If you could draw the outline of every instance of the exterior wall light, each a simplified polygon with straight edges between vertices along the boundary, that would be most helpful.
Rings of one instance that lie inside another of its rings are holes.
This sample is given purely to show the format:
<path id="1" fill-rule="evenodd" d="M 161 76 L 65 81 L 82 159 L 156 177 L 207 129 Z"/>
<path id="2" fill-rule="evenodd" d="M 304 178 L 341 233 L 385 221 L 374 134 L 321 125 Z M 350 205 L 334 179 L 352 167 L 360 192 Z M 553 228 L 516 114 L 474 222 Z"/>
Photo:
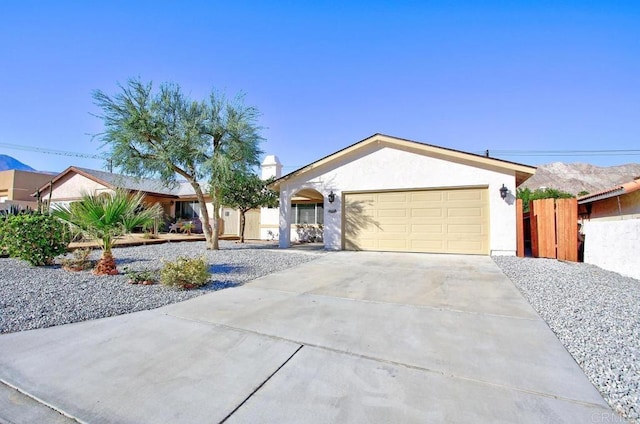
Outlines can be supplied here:
<path id="1" fill-rule="evenodd" d="M 508 192 L 509 191 L 507 187 L 503 184 L 501 188 L 499 189 L 501 198 L 504 199 L 506 199 Z"/>
<path id="2" fill-rule="evenodd" d="M 332 191 L 327 195 L 329 203 L 333 203 L 335 200 L 335 196 L 336 196 L 334 192 Z"/>

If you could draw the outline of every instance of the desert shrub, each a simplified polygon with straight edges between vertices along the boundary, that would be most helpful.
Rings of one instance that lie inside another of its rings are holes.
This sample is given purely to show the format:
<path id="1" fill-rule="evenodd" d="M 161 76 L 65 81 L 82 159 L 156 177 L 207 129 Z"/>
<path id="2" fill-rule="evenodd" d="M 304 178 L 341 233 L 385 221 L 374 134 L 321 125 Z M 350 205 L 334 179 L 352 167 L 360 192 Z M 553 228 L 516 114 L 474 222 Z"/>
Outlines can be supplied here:
<path id="1" fill-rule="evenodd" d="M 7 250 L 4 243 L 6 215 L 0 215 L 0 256 L 4 256 L 8 255 Z"/>
<path id="2" fill-rule="evenodd" d="M 78 249 L 74 250 L 71 258 L 65 258 L 61 260 L 61 263 L 64 268 L 73 271 L 79 271 L 91 269 L 95 264 L 89 258 L 90 252 L 91 254 L 91 249 Z"/>
<path id="3" fill-rule="evenodd" d="M 157 280 L 153 271 L 147 270 L 137 271 L 131 270 L 125 267 L 124 272 L 127 277 L 130 284 L 135 284 L 152 285 Z"/>
<path id="4" fill-rule="evenodd" d="M 171 287 L 187 289 L 198 287 L 205 285 L 210 277 L 205 260 L 202 258 L 193 258 L 179 257 L 176 261 L 170 262 L 165 262 L 160 274 L 160 280 L 161 284 Z"/>
<path id="5" fill-rule="evenodd" d="M 65 253 L 70 240 L 70 233 L 67 226 L 50 215 L 34 213 L 30 214 L 11 215 L 6 217 L 3 224 L 0 250 L 5 250 L 9 256 L 22 259 L 35 266 L 50 265 L 55 257 Z"/>

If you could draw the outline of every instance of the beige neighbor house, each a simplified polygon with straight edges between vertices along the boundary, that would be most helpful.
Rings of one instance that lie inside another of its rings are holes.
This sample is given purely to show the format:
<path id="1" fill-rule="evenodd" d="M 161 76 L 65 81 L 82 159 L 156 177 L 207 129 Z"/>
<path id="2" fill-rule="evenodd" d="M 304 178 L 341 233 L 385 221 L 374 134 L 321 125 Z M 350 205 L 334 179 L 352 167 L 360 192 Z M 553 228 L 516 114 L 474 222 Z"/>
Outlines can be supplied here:
<path id="1" fill-rule="evenodd" d="M 294 233 L 300 225 L 321 225 L 325 249 L 331 249 L 477 254 L 482 255 L 516 255 L 516 227 L 515 188 L 535 173 L 534 167 L 380 134 L 376 134 L 275 180 L 272 187 L 280 192 L 280 207 L 274 221 L 274 209 L 262 215 L 262 231 L 277 224 L 280 247 L 287 248 L 296 237 Z"/>
<path id="2" fill-rule="evenodd" d="M 640 280 L 640 269 L 637 265 L 637 259 L 640 255 L 640 177 L 630 182 L 578 198 L 578 212 L 583 226 L 582 230 L 585 236 L 584 249 L 584 262 Z"/>
<path id="3" fill-rule="evenodd" d="M 6 210 L 13 206 L 23 208 L 28 207 L 32 209 L 37 209 L 37 199 L 32 197 L 32 193 L 42 186 L 50 181 L 54 176 L 46 173 L 20 170 L 6 170 L 0 172 L 0 210 Z"/>
<path id="4" fill-rule="evenodd" d="M 182 220 L 189 220 L 196 223 L 196 231 L 201 231 L 201 224 L 199 220 L 199 207 L 195 193 L 190 184 L 186 182 L 179 183 L 172 187 L 166 187 L 158 180 L 137 178 L 96 170 L 71 166 L 62 172 L 40 187 L 40 192 L 43 199 L 48 199 L 51 190 L 51 204 L 68 204 L 81 198 L 84 193 L 95 193 L 112 192 L 117 188 L 123 188 L 134 192 L 138 191 L 144 193 L 144 200 L 148 205 L 157 203 L 162 206 L 165 215 L 169 221 Z M 239 218 L 237 209 L 222 208 L 220 231 L 221 235 L 237 236 L 239 232 Z M 259 212 L 255 211 L 247 214 L 247 226 L 245 230 L 245 238 L 259 238 Z M 212 204 L 207 204 L 209 215 L 213 217 Z"/>

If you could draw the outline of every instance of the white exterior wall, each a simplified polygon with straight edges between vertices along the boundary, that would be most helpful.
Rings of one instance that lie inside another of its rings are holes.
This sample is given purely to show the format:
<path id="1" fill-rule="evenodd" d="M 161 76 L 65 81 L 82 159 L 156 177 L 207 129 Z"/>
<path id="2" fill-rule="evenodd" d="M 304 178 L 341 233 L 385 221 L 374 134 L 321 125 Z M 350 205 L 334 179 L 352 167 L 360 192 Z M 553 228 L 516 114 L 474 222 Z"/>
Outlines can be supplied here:
<path id="1" fill-rule="evenodd" d="M 640 269 L 637 265 L 637 259 L 640 255 L 640 219 L 627 219 L 629 220 L 606 221 L 588 221 L 584 222 L 585 245 L 584 262 L 640 280 Z"/>
<path id="2" fill-rule="evenodd" d="M 286 222 L 290 222 L 288 217 L 292 195 L 304 188 L 313 188 L 325 197 L 324 214 L 324 243 L 326 249 L 337 250 L 342 248 L 342 192 L 387 190 L 420 189 L 474 186 L 488 186 L 490 214 L 490 254 L 495 255 L 515 255 L 516 246 L 515 187 L 515 173 L 510 171 L 487 169 L 422 155 L 388 147 L 377 149 L 365 149 L 350 159 L 344 159 L 341 165 L 333 169 L 313 170 L 303 175 L 304 180 L 295 177 L 281 185 L 280 247 L 288 247 L 290 237 Z M 505 202 L 500 196 L 499 190 L 503 183 L 509 190 L 509 195 Z M 332 191 L 337 195 L 334 204 L 328 204 L 327 195 Z"/>
<path id="3" fill-rule="evenodd" d="M 265 240 L 279 239 L 279 208 L 261 208 L 260 223 L 260 239 Z M 266 156 L 261 165 L 261 179 L 266 180 L 273 177 L 279 179 L 282 175 L 282 165 L 278 157 L 273 155 Z"/>
<path id="4" fill-rule="evenodd" d="M 261 214 L 260 219 L 261 223 L 260 234 L 260 238 L 263 240 L 269 240 L 273 239 L 278 240 L 279 236 L 279 208 L 261 208 Z"/>

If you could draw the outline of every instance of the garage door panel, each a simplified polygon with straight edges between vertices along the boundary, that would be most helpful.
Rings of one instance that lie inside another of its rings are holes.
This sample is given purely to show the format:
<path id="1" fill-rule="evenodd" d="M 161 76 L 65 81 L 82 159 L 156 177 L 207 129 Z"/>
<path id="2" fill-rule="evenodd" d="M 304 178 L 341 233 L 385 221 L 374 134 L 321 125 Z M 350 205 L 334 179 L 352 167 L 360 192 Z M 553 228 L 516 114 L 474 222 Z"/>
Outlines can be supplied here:
<path id="1" fill-rule="evenodd" d="M 382 225 L 381 223 L 379 230 L 381 233 L 385 233 L 406 234 L 410 231 L 408 231 L 408 226 L 404 224 L 387 224 L 383 223 Z M 383 234 L 381 234 L 380 237 L 383 237 Z"/>
<path id="2" fill-rule="evenodd" d="M 482 225 L 476 224 L 447 224 L 447 233 L 452 234 L 477 235 L 481 235 L 483 231 Z"/>
<path id="3" fill-rule="evenodd" d="M 420 207 L 416 208 L 410 209 L 411 217 L 430 217 L 441 218 L 443 213 L 442 208 L 424 208 Z"/>
<path id="4" fill-rule="evenodd" d="M 481 217 L 483 211 L 481 207 L 467 207 L 465 208 L 447 208 L 447 216 L 452 217 Z"/>
<path id="5" fill-rule="evenodd" d="M 447 249 L 452 250 L 459 251 L 462 253 L 469 253 L 477 251 L 482 249 L 484 243 L 480 240 L 447 240 Z"/>
<path id="6" fill-rule="evenodd" d="M 392 209 L 384 209 L 378 210 L 378 217 L 384 217 L 403 218 L 407 217 L 408 212 L 406 208 L 394 208 Z"/>
<path id="7" fill-rule="evenodd" d="M 489 210 L 487 189 L 471 189 L 437 190 L 345 194 L 345 248 L 360 250 L 405 251 L 424 252 L 488 254 L 488 237 Z"/>
<path id="8" fill-rule="evenodd" d="M 407 201 L 407 193 L 401 192 L 389 192 L 385 193 L 380 193 L 377 200 L 381 206 L 385 204 L 392 203 L 399 203 L 397 202 L 403 203 Z"/>
<path id="9" fill-rule="evenodd" d="M 413 192 L 410 192 L 410 201 L 415 202 L 428 201 L 426 202 L 443 201 L 443 192 L 439 191 L 417 191 Z"/>
<path id="10" fill-rule="evenodd" d="M 435 224 L 415 224 L 411 226 L 411 232 L 415 234 L 437 234 L 439 235 L 444 234 L 444 230 L 443 225 Z"/>
<path id="11" fill-rule="evenodd" d="M 381 239 L 378 243 L 378 248 L 381 250 L 386 250 L 403 251 L 408 250 L 408 245 L 406 240 L 392 239 Z"/>
<path id="12" fill-rule="evenodd" d="M 425 240 L 421 239 L 419 240 L 411 240 L 411 250 L 417 252 L 439 252 L 445 250 L 445 247 L 442 240 Z"/>
<path id="13" fill-rule="evenodd" d="M 482 195 L 481 191 L 477 190 L 469 189 L 464 190 L 452 190 L 446 192 L 446 199 L 449 201 L 456 201 L 461 200 L 465 201 L 470 200 L 475 200 L 482 201 Z"/>

